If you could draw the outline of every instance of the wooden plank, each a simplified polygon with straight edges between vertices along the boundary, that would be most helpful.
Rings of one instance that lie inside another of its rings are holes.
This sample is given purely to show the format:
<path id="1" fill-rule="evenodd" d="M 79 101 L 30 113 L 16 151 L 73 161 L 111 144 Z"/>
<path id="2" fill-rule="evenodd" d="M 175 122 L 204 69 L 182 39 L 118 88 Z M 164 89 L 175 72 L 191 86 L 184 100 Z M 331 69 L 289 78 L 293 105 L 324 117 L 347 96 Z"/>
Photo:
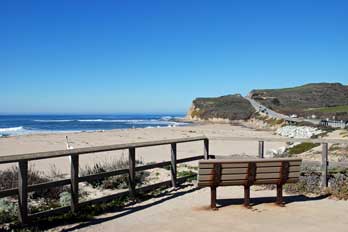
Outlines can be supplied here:
<path id="1" fill-rule="evenodd" d="M 263 159 L 264 157 L 264 141 L 259 141 L 259 151 L 258 149 L 259 153 L 257 154 L 259 154 L 259 158 Z"/>
<path id="2" fill-rule="evenodd" d="M 247 174 L 237 174 L 233 175 L 222 175 L 221 178 L 223 180 L 245 180 L 249 177 L 248 176 Z"/>
<path id="3" fill-rule="evenodd" d="M 261 167 L 256 169 L 257 174 L 262 173 L 273 173 L 277 172 L 279 173 L 281 169 L 281 167 Z"/>
<path id="4" fill-rule="evenodd" d="M 257 174 L 256 177 L 257 181 L 259 179 L 280 179 L 280 173 L 278 172 L 274 173 L 267 173 Z"/>
<path id="5" fill-rule="evenodd" d="M 69 207 L 71 206 L 67 206 L 65 207 L 61 207 L 49 210 L 39 212 L 32 214 L 29 215 L 29 220 L 32 220 L 43 217 L 48 217 L 60 214 L 63 214 L 69 212 L 71 208 Z"/>
<path id="6" fill-rule="evenodd" d="M 192 137 L 173 139 L 154 141 L 143 142 L 133 143 L 119 144 L 103 146 L 98 146 L 72 149 L 68 150 L 61 150 L 45 152 L 41 152 L 20 154 L 14 155 L 0 156 L 0 163 L 6 163 L 17 162 L 21 160 L 34 160 L 60 157 L 74 155 L 78 155 L 76 154 L 82 155 L 92 153 L 103 152 L 117 150 L 122 150 L 132 148 L 136 148 L 153 146 L 166 145 L 173 143 L 185 143 L 190 142 L 201 141 L 208 138 L 204 136 L 199 136 L 197 137 Z"/>
<path id="7" fill-rule="evenodd" d="M 28 186 L 28 192 L 41 191 L 39 190 L 53 188 L 57 187 L 71 184 L 71 179 L 62 179 L 64 180 L 59 180 L 50 182 L 42 183 Z"/>
<path id="8" fill-rule="evenodd" d="M 129 191 L 127 190 L 125 191 L 124 191 L 109 195 L 95 199 L 91 199 L 86 201 L 81 202 L 80 205 L 83 206 L 89 205 L 102 203 L 110 201 L 120 197 L 124 197 L 129 195 Z"/>
<path id="9" fill-rule="evenodd" d="M 208 160 L 202 160 L 198 163 L 202 164 L 206 164 L 221 163 L 221 162 L 224 163 L 228 164 L 252 162 L 262 163 L 277 162 L 287 161 L 292 162 L 300 162 L 303 160 L 300 158 L 278 158 L 262 159 L 258 159 L 252 158 L 254 159 L 220 159 L 212 160 L 214 159 Z"/>
<path id="10" fill-rule="evenodd" d="M 243 163 L 222 163 L 222 167 L 223 169 L 234 168 L 246 168 L 248 167 L 248 163 L 250 162 L 245 162 Z"/>
<path id="11" fill-rule="evenodd" d="M 258 174 L 256 175 L 256 179 L 280 179 L 280 173 L 278 172 L 274 173 L 264 173 Z M 300 172 L 290 172 L 288 176 L 289 178 L 298 177 L 300 176 Z"/>
<path id="12" fill-rule="evenodd" d="M 78 188 L 79 178 L 79 156 L 77 155 L 72 155 L 71 158 L 71 211 L 73 212 L 77 212 L 78 208 L 78 204 L 79 192 Z"/>
<path id="13" fill-rule="evenodd" d="M 279 182 L 279 178 L 275 179 L 262 179 L 256 180 L 254 184 L 277 184 Z M 289 178 L 286 183 L 294 183 L 298 181 L 300 179 L 298 178 Z"/>
<path id="14" fill-rule="evenodd" d="M 261 168 L 257 168 L 257 173 L 265 173 L 280 172 L 281 168 L 282 167 L 259 167 Z M 299 166 L 290 166 L 289 171 L 292 172 L 297 172 L 301 171 L 301 167 Z"/>
<path id="15" fill-rule="evenodd" d="M 290 142 L 294 143 L 299 142 L 304 143 L 302 142 L 316 143 L 343 144 L 348 144 L 348 140 L 346 139 L 304 139 L 284 138 L 276 138 L 256 137 L 232 137 L 226 136 L 222 137 L 218 136 L 211 136 L 210 135 L 209 140 L 228 141 L 256 141 L 275 142 L 282 142 L 287 143 L 285 142 Z"/>
<path id="16" fill-rule="evenodd" d="M 204 141 L 204 159 L 207 160 L 209 159 L 209 140 L 207 139 L 202 140 Z"/>
<path id="17" fill-rule="evenodd" d="M 15 189 L 11 189 L 1 190 L 0 193 L 0 198 L 8 197 L 9 196 L 18 195 L 18 188 L 13 188 Z"/>
<path id="18" fill-rule="evenodd" d="M 226 168 L 222 169 L 222 174 L 246 174 L 247 172 L 247 168 Z M 212 174 L 213 170 L 212 172 L 213 169 L 199 169 L 199 175 L 207 175 Z"/>
<path id="19" fill-rule="evenodd" d="M 22 160 L 17 164 L 19 164 L 18 175 L 18 195 L 19 211 L 18 218 L 20 222 L 20 223 L 25 224 L 28 222 L 28 188 L 27 190 L 28 182 L 28 161 L 26 160 Z"/>
<path id="20" fill-rule="evenodd" d="M 135 176 L 136 175 L 135 170 L 136 163 L 135 152 L 135 148 L 129 148 L 129 183 L 128 182 L 130 196 L 133 198 L 134 198 L 136 193 L 135 192 L 136 181 Z"/>
<path id="21" fill-rule="evenodd" d="M 237 185 L 244 185 L 246 181 L 244 180 L 225 180 L 221 182 L 221 185 L 224 186 L 228 186 L 232 185 L 230 186 Z"/>
<path id="22" fill-rule="evenodd" d="M 165 181 L 157 183 L 151 185 L 143 186 L 139 188 L 137 188 L 137 192 L 145 193 L 148 192 L 155 190 L 161 187 L 171 187 L 171 180 L 167 180 L 169 181 Z M 192 178 L 198 176 L 195 174 L 191 175 L 178 178 L 177 179 L 177 184 L 181 184 L 185 182 L 187 179 Z"/>
<path id="23" fill-rule="evenodd" d="M 328 143 L 323 143 L 322 146 L 322 156 L 321 173 L 321 188 L 323 189 L 328 187 Z"/>
<path id="24" fill-rule="evenodd" d="M 198 177 L 198 181 L 213 181 L 214 179 L 214 175 L 199 175 Z"/>
<path id="25" fill-rule="evenodd" d="M 177 184 L 176 182 L 177 176 L 177 148 L 176 143 L 172 143 L 171 146 L 171 175 L 172 187 L 174 187 L 175 188 Z"/>
<path id="26" fill-rule="evenodd" d="M 247 174 L 237 174 L 233 175 L 221 175 L 221 180 L 246 180 L 247 178 Z M 197 180 L 202 181 L 210 181 L 214 179 L 214 175 L 199 175 L 199 179 Z"/>
<path id="27" fill-rule="evenodd" d="M 262 167 L 281 167 L 281 162 L 261 162 L 263 163 L 256 162 L 256 166 L 257 168 Z"/>
<path id="28" fill-rule="evenodd" d="M 93 181 L 94 180 L 103 179 L 108 177 L 120 175 L 124 174 L 128 174 L 129 172 L 129 170 L 127 169 L 123 169 L 119 170 L 105 172 L 84 176 L 79 177 L 79 182 Z"/>
<path id="29" fill-rule="evenodd" d="M 164 167 L 169 166 L 171 165 L 171 161 L 165 161 L 163 162 L 162 162 L 150 164 L 140 166 L 136 166 L 135 169 L 135 171 L 142 171 L 151 169 L 156 168 L 160 168 Z M 128 174 L 128 169 L 127 172 Z"/>
<path id="30" fill-rule="evenodd" d="M 203 159 L 204 157 L 203 155 L 199 155 L 199 156 L 188 157 L 188 158 L 177 159 L 177 164 L 182 163 L 184 163 L 194 161 Z"/>

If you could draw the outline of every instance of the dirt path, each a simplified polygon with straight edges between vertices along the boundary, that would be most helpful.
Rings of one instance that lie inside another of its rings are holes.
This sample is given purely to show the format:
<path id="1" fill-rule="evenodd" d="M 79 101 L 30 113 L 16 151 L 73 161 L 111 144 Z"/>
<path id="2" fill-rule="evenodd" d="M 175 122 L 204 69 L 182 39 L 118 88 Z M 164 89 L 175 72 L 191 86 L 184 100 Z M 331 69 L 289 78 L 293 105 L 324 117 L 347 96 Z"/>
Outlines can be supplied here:
<path id="1" fill-rule="evenodd" d="M 285 198 L 288 203 L 284 209 L 273 204 L 275 192 L 267 190 L 257 191 L 252 191 L 253 202 L 257 204 L 250 209 L 246 209 L 241 206 L 242 201 L 243 191 L 241 187 L 226 187 L 218 189 L 218 203 L 220 207 L 218 211 L 213 211 L 209 210 L 209 188 L 196 190 L 191 187 L 187 187 L 160 198 L 152 199 L 125 209 L 120 212 L 111 213 L 103 215 L 88 223 L 63 227 L 54 229 L 55 232 L 61 230 L 70 231 L 74 230 L 87 231 L 172 231 L 178 232 L 183 231 L 205 231 L 209 232 L 216 231 L 280 231 L 284 232 L 289 231 L 331 231 L 340 232 L 347 231 L 348 225 L 348 202 L 344 201 L 337 201 L 325 198 L 308 198 L 301 196 L 289 196 Z"/>

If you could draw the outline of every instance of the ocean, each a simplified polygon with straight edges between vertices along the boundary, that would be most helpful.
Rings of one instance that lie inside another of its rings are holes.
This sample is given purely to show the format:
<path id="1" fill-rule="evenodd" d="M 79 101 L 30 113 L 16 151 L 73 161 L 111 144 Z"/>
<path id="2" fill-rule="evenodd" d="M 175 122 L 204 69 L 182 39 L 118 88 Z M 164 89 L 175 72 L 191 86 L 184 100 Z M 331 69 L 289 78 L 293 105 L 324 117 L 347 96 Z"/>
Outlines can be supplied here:
<path id="1" fill-rule="evenodd" d="M 176 114 L 172 115 L 150 114 L 134 114 L 132 115 L 0 115 L 0 137 L 21 135 L 25 134 L 42 133 L 76 132 L 85 131 L 94 131 L 118 129 L 137 128 L 150 128 L 169 127 L 184 126 L 190 123 L 178 122 L 175 120 L 182 117 L 185 115 Z"/>

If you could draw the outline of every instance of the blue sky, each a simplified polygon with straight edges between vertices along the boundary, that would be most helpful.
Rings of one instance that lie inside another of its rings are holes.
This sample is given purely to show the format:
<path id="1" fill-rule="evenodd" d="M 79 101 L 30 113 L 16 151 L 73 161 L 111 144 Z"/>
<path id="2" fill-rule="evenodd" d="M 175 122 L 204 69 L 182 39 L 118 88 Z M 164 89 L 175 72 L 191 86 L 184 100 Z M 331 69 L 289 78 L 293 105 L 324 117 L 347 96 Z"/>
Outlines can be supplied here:
<path id="1" fill-rule="evenodd" d="M 312 82 L 339 82 L 347 84 L 348 80 L 348 1 L 295 1 L 188 1 L 128 1 L 124 0 L 104 1 L 62 1 L 32 1 L 0 0 L 0 113 L 102 113 L 185 112 L 195 97 L 217 96 L 234 93 L 247 94 L 251 89 L 287 87 Z"/>

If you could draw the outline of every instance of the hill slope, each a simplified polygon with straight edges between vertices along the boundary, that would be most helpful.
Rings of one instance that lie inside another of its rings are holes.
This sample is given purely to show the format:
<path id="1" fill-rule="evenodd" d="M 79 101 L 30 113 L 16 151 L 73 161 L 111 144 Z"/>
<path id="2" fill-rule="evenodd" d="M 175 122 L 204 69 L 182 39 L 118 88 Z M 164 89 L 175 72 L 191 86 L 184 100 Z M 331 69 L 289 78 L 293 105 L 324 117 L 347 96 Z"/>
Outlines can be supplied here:
<path id="1" fill-rule="evenodd" d="M 216 119 L 237 120 L 245 120 L 250 118 L 255 111 L 251 104 L 239 94 L 230 95 L 213 98 L 196 98 L 193 103 L 188 113 L 187 118 L 193 120 L 212 120 Z"/>
<path id="2" fill-rule="evenodd" d="M 305 117 L 313 115 L 313 114 L 321 118 L 334 116 L 338 119 L 348 119 L 348 87 L 339 83 L 318 83 L 316 84 L 309 84 L 293 88 L 277 89 L 252 90 L 249 95 L 253 99 L 273 110 L 285 114 L 297 114 Z"/>

